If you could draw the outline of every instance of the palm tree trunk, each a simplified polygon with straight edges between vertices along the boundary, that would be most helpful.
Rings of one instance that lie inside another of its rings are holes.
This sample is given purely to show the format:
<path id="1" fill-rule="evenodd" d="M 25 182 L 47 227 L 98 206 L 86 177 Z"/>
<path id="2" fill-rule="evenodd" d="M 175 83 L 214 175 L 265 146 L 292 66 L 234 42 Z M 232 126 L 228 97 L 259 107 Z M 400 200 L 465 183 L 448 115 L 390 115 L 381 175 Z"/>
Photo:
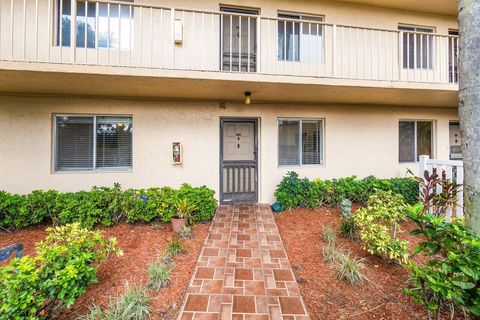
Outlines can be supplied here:
<path id="1" fill-rule="evenodd" d="M 480 1 L 476 0 L 459 0 L 459 106 L 459 110 L 462 144 L 462 149 L 465 173 L 464 178 L 464 199 L 465 203 L 464 208 L 466 224 L 478 233 L 480 233 Z"/>

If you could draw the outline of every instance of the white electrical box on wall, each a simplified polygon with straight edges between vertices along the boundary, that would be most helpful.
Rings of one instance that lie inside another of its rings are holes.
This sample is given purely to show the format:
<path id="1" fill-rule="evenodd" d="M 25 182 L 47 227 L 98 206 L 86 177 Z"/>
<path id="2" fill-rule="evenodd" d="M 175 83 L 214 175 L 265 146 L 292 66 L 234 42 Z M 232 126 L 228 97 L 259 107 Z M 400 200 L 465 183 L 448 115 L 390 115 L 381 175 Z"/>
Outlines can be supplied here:
<path id="1" fill-rule="evenodd" d="M 182 44 L 183 42 L 183 24 L 181 19 L 175 19 L 174 22 L 174 40 L 175 44 Z"/>

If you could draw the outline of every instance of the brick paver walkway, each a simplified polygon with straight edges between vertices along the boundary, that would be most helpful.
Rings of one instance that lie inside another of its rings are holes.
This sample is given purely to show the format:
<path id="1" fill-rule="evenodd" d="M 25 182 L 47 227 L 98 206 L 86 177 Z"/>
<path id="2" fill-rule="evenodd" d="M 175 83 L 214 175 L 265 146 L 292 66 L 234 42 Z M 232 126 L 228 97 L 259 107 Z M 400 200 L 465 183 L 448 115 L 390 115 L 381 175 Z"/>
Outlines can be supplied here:
<path id="1" fill-rule="evenodd" d="M 250 205 L 248 206 L 223 206 L 219 207 L 200 255 L 179 316 L 180 320 L 216 319 L 255 320 L 308 320 L 309 318 L 277 228 L 269 206 Z"/>

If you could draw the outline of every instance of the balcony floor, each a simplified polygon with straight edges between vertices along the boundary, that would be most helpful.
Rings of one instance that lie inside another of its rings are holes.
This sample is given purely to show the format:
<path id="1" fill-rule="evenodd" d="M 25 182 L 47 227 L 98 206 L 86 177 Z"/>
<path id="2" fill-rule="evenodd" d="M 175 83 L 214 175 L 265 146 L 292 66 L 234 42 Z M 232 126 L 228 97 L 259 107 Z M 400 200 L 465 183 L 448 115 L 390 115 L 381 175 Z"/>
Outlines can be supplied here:
<path id="1" fill-rule="evenodd" d="M 252 102 L 297 103 L 324 103 L 393 105 L 447 107 L 458 107 L 458 84 L 442 84 L 370 80 L 359 80 L 317 77 L 308 77 L 202 71 L 158 69 L 127 67 L 37 63 L 27 62 L 0 62 L 0 92 L 5 94 L 60 95 L 91 96 L 146 99 L 202 100 L 211 101 L 241 101 L 245 91 L 252 91 Z"/>

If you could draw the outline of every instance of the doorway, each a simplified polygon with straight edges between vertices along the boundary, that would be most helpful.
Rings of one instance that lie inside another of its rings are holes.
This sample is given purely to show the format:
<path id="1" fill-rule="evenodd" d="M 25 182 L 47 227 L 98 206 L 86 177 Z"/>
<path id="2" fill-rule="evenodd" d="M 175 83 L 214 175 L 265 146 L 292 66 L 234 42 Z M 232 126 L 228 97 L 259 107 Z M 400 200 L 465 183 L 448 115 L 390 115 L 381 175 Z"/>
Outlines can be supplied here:
<path id="1" fill-rule="evenodd" d="M 250 204 L 258 202 L 258 119 L 244 119 L 226 118 L 220 120 L 220 199 L 222 204 Z"/>

